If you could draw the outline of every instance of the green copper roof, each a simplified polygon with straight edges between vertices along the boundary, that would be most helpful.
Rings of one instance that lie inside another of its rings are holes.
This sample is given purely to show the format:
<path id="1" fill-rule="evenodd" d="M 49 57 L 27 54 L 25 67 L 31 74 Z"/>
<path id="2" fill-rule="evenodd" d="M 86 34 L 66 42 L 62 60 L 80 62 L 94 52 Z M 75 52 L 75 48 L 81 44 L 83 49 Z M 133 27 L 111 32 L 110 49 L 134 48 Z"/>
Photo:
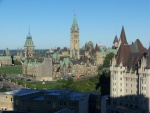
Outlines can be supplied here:
<path id="1" fill-rule="evenodd" d="M 60 57 L 59 53 L 55 52 L 56 53 L 52 54 L 52 58 L 57 59 L 61 58 Z"/>
<path id="2" fill-rule="evenodd" d="M 76 57 L 77 55 L 77 50 L 73 50 L 72 55 L 73 53 L 73 57 Z"/>
<path id="3" fill-rule="evenodd" d="M 32 40 L 32 36 L 30 34 L 30 27 L 29 25 L 28 37 L 27 35 L 26 41 L 24 47 L 35 47 Z"/>
<path id="4" fill-rule="evenodd" d="M 12 59 L 11 58 L 10 56 L 0 56 L 0 60 L 8 59 Z"/>
<path id="5" fill-rule="evenodd" d="M 29 36 L 27 36 L 26 41 L 24 47 L 35 47 L 32 40 L 32 38 L 29 34 Z"/>
<path id="6" fill-rule="evenodd" d="M 69 59 L 70 58 L 62 58 L 64 59 L 60 61 L 60 65 L 61 67 L 69 65 L 69 63 L 71 63 Z"/>
<path id="7" fill-rule="evenodd" d="M 77 22 L 76 15 L 74 15 L 73 23 L 71 29 L 72 30 L 79 30 L 79 28 Z"/>

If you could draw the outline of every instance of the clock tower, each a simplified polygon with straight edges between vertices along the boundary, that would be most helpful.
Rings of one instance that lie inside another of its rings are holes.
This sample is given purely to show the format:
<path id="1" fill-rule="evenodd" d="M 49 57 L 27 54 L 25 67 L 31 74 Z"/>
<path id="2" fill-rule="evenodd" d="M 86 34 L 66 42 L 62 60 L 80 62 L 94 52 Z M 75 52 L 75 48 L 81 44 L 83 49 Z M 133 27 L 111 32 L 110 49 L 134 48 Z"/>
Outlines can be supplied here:
<path id="1" fill-rule="evenodd" d="M 80 59 L 80 54 L 79 39 L 79 28 L 77 22 L 76 15 L 74 15 L 73 23 L 71 28 L 70 43 L 70 56 L 71 58 Z"/>

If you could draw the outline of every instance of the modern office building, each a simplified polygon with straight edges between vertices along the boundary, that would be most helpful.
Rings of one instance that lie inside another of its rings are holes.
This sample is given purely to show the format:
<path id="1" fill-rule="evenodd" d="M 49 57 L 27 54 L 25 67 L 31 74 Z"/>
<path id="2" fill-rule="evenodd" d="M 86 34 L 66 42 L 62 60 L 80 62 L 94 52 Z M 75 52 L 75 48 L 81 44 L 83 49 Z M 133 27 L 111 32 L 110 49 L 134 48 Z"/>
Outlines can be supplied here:
<path id="1" fill-rule="evenodd" d="M 22 90 L 18 90 L 2 93 L 0 93 L 0 109 L 3 110 L 8 110 L 21 111 L 35 113 L 65 113 L 62 111 L 70 111 L 70 113 L 88 113 L 89 109 L 89 95 L 91 94 L 87 93 L 77 92 L 69 90 L 58 90 L 54 89 L 48 90 L 38 90 L 24 89 L 20 89 Z"/>

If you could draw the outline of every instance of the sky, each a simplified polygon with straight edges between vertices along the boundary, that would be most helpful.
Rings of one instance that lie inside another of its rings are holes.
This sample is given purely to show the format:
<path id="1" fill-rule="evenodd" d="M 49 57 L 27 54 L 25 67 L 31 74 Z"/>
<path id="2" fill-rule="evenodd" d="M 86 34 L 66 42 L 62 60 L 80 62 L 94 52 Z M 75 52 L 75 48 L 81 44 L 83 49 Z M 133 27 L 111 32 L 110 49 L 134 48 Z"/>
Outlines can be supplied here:
<path id="1" fill-rule="evenodd" d="M 70 47 L 70 29 L 72 25 L 74 14 L 76 15 L 77 20 L 79 28 L 80 36 L 80 47 L 83 47 L 86 42 L 91 41 L 95 44 L 103 44 L 107 46 L 107 47 L 111 47 L 116 34 L 119 38 L 123 25 L 125 30 L 127 40 L 129 44 L 133 42 L 137 39 L 141 39 L 140 40 L 144 46 L 144 47 L 148 48 L 150 39 L 150 0 L 0 0 L 0 49 L 5 49 L 7 48 L 12 49 L 23 48 L 28 34 L 29 27 L 30 25 L 30 32 L 36 49 L 47 49 L 59 47 L 63 48 L 64 47 Z"/>

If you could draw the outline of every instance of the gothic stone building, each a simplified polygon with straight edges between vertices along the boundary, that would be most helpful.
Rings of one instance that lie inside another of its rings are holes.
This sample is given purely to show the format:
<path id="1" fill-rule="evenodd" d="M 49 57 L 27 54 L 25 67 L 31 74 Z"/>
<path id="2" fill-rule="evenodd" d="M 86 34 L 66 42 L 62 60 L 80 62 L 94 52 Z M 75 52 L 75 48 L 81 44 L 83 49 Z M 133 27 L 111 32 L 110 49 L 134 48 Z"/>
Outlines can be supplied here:
<path id="1" fill-rule="evenodd" d="M 26 60 L 23 65 L 23 74 L 30 75 L 36 80 L 41 81 L 51 81 L 52 79 L 52 59 L 50 58 L 44 58 L 44 60 L 41 64 L 41 62 L 32 61 L 28 61 Z"/>
<path id="2" fill-rule="evenodd" d="M 149 113 L 150 111 L 150 82 L 149 84 L 150 78 L 150 55 L 149 57 L 150 51 L 150 47 L 148 51 L 143 46 L 139 39 L 137 39 L 134 43 L 130 44 L 127 42 L 125 33 L 124 28 L 123 26 L 122 29 L 119 41 L 117 55 L 113 58 L 112 63 L 110 68 L 111 74 L 111 78 L 110 93 L 111 103 L 107 108 L 107 113 Z"/>
<path id="3" fill-rule="evenodd" d="M 44 61 L 40 62 L 37 61 L 34 57 L 34 47 L 35 47 L 33 43 L 32 38 L 30 34 L 30 29 L 27 37 L 26 40 L 24 47 L 24 50 L 25 58 L 23 66 L 23 74 L 32 76 L 35 80 L 44 81 L 51 81 L 52 79 L 52 59 L 50 58 L 44 58 Z"/>

